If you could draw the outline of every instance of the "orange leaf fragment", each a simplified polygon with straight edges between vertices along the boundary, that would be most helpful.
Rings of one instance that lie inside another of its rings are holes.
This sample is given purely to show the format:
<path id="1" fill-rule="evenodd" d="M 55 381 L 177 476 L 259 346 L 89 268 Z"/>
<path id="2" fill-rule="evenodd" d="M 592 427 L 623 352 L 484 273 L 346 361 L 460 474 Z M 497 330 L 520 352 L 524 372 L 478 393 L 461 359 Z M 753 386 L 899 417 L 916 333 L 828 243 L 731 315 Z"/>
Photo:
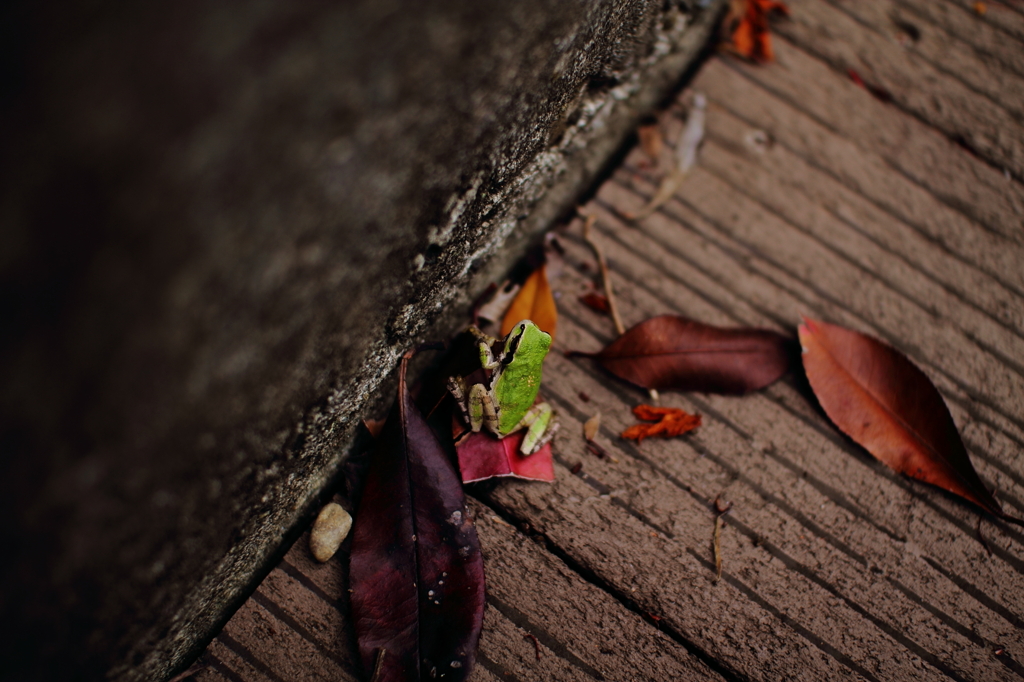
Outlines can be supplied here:
<path id="1" fill-rule="evenodd" d="M 531 274 L 529 278 L 524 282 L 517 296 L 503 318 L 501 336 L 507 335 L 518 322 L 528 319 L 533 321 L 541 330 L 547 332 L 554 340 L 557 321 L 557 311 L 554 298 L 546 274 L 546 266 L 541 266 Z"/>
<path id="2" fill-rule="evenodd" d="M 383 427 L 386 420 L 381 418 L 380 420 L 367 418 L 363 420 L 364 425 L 374 438 L 378 437 Z"/>
<path id="3" fill-rule="evenodd" d="M 978 477 L 943 398 L 928 377 L 899 351 L 871 337 L 839 326 L 805 318 L 798 331 L 803 350 L 803 364 L 811 387 L 825 412 L 838 428 L 878 459 L 899 473 L 940 487 L 965 499 L 997 517 L 1023 525 L 1022 521 L 1008 516 Z"/>
<path id="4" fill-rule="evenodd" d="M 761 63 L 773 61 L 774 56 L 769 33 L 768 16 L 774 11 L 788 16 L 789 10 L 785 4 L 776 0 L 733 0 L 724 23 L 725 30 L 730 33 L 730 46 L 735 52 L 748 59 Z"/>
<path id="5" fill-rule="evenodd" d="M 629 427 L 621 434 L 623 438 L 635 440 L 639 443 L 645 438 L 655 436 L 666 438 L 682 435 L 701 425 L 702 418 L 700 414 L 692 415 L 679 408 L 659 407 L 642 404 L 633 408 L 634 415 L 640 420 L 657 422 L 652 424 L 639 424 Z"/>
<path id="6" fill-rule="evenodd" d="M 641 148 L 646 155 L 657 165 L 663 146 L 663 140 L 659 126 L 657 122 L 641 126 L 637 129 Z"/>

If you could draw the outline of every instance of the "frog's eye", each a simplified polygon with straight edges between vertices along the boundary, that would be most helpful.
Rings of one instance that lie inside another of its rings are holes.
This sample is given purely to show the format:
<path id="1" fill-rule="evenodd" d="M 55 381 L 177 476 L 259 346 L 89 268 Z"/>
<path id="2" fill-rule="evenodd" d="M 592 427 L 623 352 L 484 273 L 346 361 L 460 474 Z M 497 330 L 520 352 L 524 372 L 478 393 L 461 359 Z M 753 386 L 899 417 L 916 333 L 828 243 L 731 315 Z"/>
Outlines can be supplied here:
<path id="1" fill-rule="evenodd" d="M 516 352 L 523 337 L 523 330 L 519 329 L 515 335 L 510 339 L 506 353 L 507 361 L 510 362 L 512 357 Z"/>

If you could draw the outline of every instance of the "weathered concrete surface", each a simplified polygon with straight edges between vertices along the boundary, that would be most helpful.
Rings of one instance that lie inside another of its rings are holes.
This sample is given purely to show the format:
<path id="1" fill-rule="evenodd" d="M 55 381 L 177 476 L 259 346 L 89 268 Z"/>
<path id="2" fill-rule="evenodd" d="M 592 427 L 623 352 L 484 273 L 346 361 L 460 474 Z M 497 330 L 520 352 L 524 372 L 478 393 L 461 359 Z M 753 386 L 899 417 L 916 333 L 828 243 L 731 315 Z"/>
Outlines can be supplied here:
<path id="1" fill-rule="evenodd" d="M 251 586 L 340 464 L 358 421 L 405 348 L 423 336 L 451 329 L 475 285 L 504 269 L 525 243 L 571 203 L 641 114 L 668 90 L 703 45 L 721 1 L 699 14 L 662 2 L 494 3 L 459 1 L 411 5 L 368 0 L 348 3 L 14 3 L 5 8 L 4 77 L 0 101 L 0 299 L 5 320 L 0 335 L 3 548 L 2 622 L 14 626 L 1 645 L 4 679 L 75 678 L 159 679 L 188 658 Z"/>

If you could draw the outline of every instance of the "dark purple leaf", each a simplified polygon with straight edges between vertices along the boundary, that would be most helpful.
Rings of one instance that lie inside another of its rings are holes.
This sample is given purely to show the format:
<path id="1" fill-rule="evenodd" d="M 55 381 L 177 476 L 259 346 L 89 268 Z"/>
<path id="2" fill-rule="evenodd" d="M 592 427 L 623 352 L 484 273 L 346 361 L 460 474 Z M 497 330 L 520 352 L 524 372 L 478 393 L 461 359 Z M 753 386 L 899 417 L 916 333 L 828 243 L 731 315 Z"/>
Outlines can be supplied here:
<path id="1" fill-rule="evenodd" d="M 405 378 L 406 360 L 402 360 L 398 398 L 377 441 L 355 520 L 350 564 L 351 600 L 360 656 L 368 677 L 377 667 L 374 681 L 465 680 L 471 672 L 482 624 L 484 605 L 483 564 L 476 532 L 465 511 L 465 501 L 459 477 L 433 431 L 421 416 L 407 390 Z"/>

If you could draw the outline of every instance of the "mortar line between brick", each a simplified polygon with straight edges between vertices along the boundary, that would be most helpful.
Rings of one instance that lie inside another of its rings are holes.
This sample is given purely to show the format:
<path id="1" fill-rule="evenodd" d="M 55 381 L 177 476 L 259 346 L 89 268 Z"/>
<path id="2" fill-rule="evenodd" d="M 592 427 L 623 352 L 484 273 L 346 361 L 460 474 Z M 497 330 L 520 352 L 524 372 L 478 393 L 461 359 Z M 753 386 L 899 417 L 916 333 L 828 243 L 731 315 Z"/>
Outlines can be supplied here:
<path id="1" fill-rule="evenodd" d="M 814 524 L 808 525 L 809 520 L 801 514 L 794 516 L 772 496 L 736 470 L 724 464 L 723 460 L 703 446 L 695 446 L 695 450 L 715 462 L 718 467 L 731 475 L 733 480 L 740 481 L 768 502 L 772 504 L 806 528 L 810 532 L 827 541 L 834 539 L 830 534 L 824 533 Z M 736 527 L 742 527 L 747 536 L 773 547 L 774 551 L 787 567 L 814 582 L 853 607 L 857 603 L 841 594 L 813 572 L 745 525 L 741 523 Z M 702 505 L 710 509 L 712 505 L 712 501 L 699 493 L 659 465 L 640 453 L 638 449 L 629 444 L 623 444 L 619 449 L 624 453 L 628 450 L 632 458 L 644 463 Z M 545 395 L 568 410 L 577 413 L 573 416 L 578 419 L 583 416 L 562 396 L 547 389 Z M 841 543 L 830 543 L 838 549 L 860 564 L 867 566 L 866 560 Z M 591 477 L 590 486 L 599 492 L 611 490 L 608 486 L 595 478 Z M 856 605 L 855 611 L 869 620 L 882 622 L 880 618 L 872 615 L 863 607 Z M 602 429 L 606 437 L 615 436 Z M 730 525 L 736 525 L 735 519 L 730 518 Z M 917 645 L 907 638 L 908 642 Z M 657 526 L 651 526 L 658 530 Z"/>
<path id="2" fill-rule="evenodd" d="M 275 673 L 271 668 L 261 661 L 257 659 L 253 652 L 226 633 L 222 631 L 217 638 L 224 645 L 249 665 L 274 682 L 287 682 Z"/>
<path id="3" fill-rule="evenodd" d="M 1018 119 L 1018 114 L 1010 110 L 1008 106 L 997 100 L 991 95 L 975 86 L 974 84 L 963 79 L 960 75 L 953 72 L 919 52 L 908 52 L 912 58 L 916 58 L 938 72 L 965 87 L 978 97 L 988 101 L 991 106 L 1001 109 L 1010 119 Z M 843 14 L 872 34 L 888 41 L 891 37 L 885 34 L 873 24 L 865 20 L 833 0 L 822 0 L 839 13 Z M 950 33 L 944 28 L 940 26 L 934 26 L 940 31 L 946 34 L 946 37 L 971 47 L 969 43 Z M 893 99 L 894 104 L 902 111 L 903 107 Z"/>
<path id="4" fill-rule="evenodd" d="M 1016 42 L 1024 45 L 1024 41 L 1019 37 L 1000 23 L 986 22 L 987 25 L 1003 33 Z M 952 0 L 943 0 L 947 5 L 951 5 L 960 11 L 973 19 L 977 19 L 977 16 L 969 9 Z M 1003 6 L 1009 10 L 1019 14 L 1011 4 L 1003 2 Z"/>
<path id="5" fill-rule="evenodd" d="M 825 530 L 734 468 L 726 464 L 722 458 L 709 450 L 698 438 L 690 439 L 691 444 L 696 451 L 710 460 L 736 480 L 750 488 L 762 498 L 796 521 L 814 535 L 827 542 L 851 559 L 865 567 L 869 565 L 868 560 Z M 995 644 L 982 638 L 970 629 L 893 578 L 887 577 L 888 581 L 912 601 L 927 610 L 963 636 L 977 644 L 989 645 L 994 648 Z M 662 470 L 660 466 L 643 458 L 642 460 L 678 487 L 706 504 L 708 500 L 698 499 L 690 486 L 676 481 L 671 473 Z M 574 416 L 578 419 L 582 416 L 561 395 L 554 399 L 571 412 L 577 412 Z M 609 489 L 606 485 L 594 479 L 595 483 L 590 484 L 597 489 Z M 759 534 L 754 533 L 753 537 L 762 538 Z M 549 389 L 546 395 L 553 395 Z M 847 599 L 836 593 L 840 598 Z"/>
<path id="6" fill-rule="evenodd" d="M 1008 323 L 1001 320 L 992 313 L 964 296 L 952 283 L 943 281 L 921 266 L 877 239 L 869 232 L 841 216 L 835 214 L 830 208 L 822 206 L 825 211 L 855 231 L 887 254 L 903 262 L 910 268 L 939 286 L 963 304 L 973 308 L 1007 331 L 1020 338 L 1024 338 L 1024 333 Z M 907 294 L 898 290 L 877 275 L 810 231 L 804 228 L 716 170 L 711 166 L 704 164 L 702 168 L 740 194 L 761 206 L 787 224 L 814 239 L 857 267 L 872 274 L 909 299 L 914 300 Z M 998 274 L 985 270 L 961 257 L 954 257 L 960 264 L 1005 289 L 1007 294 L 1024 297 L 1024 292 L 1015 285 L 1000 278 Z M 951 252 L 937 240 L 919 230 L 907 220 L 892 216 L 896 220 L 941 250 L 948 256 L 953 257 Z M 728 139 L 714 133 L 708 133 L 706 137 L 726 153 L 735 156 L 730 149 Z M 818 166 L 783 143 L 778 141 L 778 145 L 814 170 L 821 170 Z M 992 233 L 1013 247 L 1021 246 L 1001 234 Z M 844 188 L 870 202 L 868 198 L 855 189 L 843 184 Z M 624 168 L 636 173 L 640 170 L 624 164 Z M 718 106 L 728 110 L 719 100 L 710 100 Z M 968 218 L 973 225 L 984 227 L 978 221 Z M 833 178 L 837 182 L 841 181 L 837 178 Z"/>
<path id="7" fill-rule="evenodd" d="M 849 313 L 874 329 L 875 333 L 896 348 L 901 347 L 900 340 L 888 331 L 879 327 L 859 311 L 850 308 L 832 294 L 818 287 L 814 282 L 805 280 L 786 268 L 784 264 L 762 252 L 755 246 L 728 231 L 721 223 L 703 212 L 687 199 L 675 195 L 675 200 L 698 215 L 714 229 L 748 250 L 770 266 L 777 269 L 801 284 L 821 299 Z M 977 388 L 969 385 L 966 381 L 955 376 L 931 360 L 915 346 L 910 346 L 907 351 L 912 351 L 918 363 L 931 367 L 936 372 L 944 376 L 972 398 L 980 402 L 1018 427 L 1024 430 L 1024 421 L 1004 410 L 995 399 L 979 393 Z M 784 286 L 774 278 L 760 269 L 750 269 L 780 288 L 785 290 L 803 303 L 810 305 L 806 297 Z M 1006 369 L 1014 369 L 1003 364 L 997 356 L 993 356 L 994 360 Z M 674 221 L 679 222 L 673 215 Z M 642 194 L 634 189 L 637 194 Z"/>
<path id="8" fill-rule="evenodd" d="M 727 571 L 723 571 L 722 578 L 736 589 L 763 608 L 817 647 L 866 679 L 876 682 L 880 682 L 875 676 L 847 656 L 803 626 L 759 595 L 754 590 Z M 716 570 L 713 564 L 691 548 L 687 548 L 687 552 L 696 560 L 709 570 Z"/>
<path id="9" fill-rule="evenodd" d="M 329 649 L 326 644 L 318 640 L 309 630 L 288 614 L 277 604 L 258 590 L 252 595 L 252 599 L 274 617 L 316 648 L 318 652 L 337 663 L 345 673 L 357 679 L 358 675 L 353 664 Z"/>
<path id="10" fill-rule="evenodd" d="M 864 669 L 847 656 L 822 640 L 814 636 L 808 637 L 810 631 L 802 627 L 792 618 L 783 614 L 781 610 L 773 606 L 762 597 L 758 596 L 753 600 L 763 607 L 768 606 L 766 610 L 811 644 L 818 648 L 825 653 L 831 656 L 840 664 L 872 680 L 877 679 L 872 676 Z M 549 546 L 549 550 L 559 556 L 566 564 L 578 572 L 583 571 L 588 571 L 593 573 L 593 579 L 588 578 L 588 582 L 592 582 L 614 596 L 621 601 L 625 600 L 635 605 L 637 611 L 645 616 L 649 617 L 649 615 L 616 588 L 612 587 L 608 582 L 601 578 L 591 569 L 586 569 L 576 560 L 568 557 L 568 553 L 560 548 L 543 533 L 539 533 L 544 539 Z M 679 481 L 670 473 L 662 470 L 655 464 L 641 456 L 635 458 L 642 461 L 668 479 L 674 479 L 680 488 L 704 506 L 710 508 L 712 502 Z M 607 485 L 603 484 L 598 480 L 591 477 L 590 486 L 599 492 L 608 489 Z M 693 549 L 688 547 L 683 547 L 686 551 L 697 557 L 704 566 L 709 568 L 709 570 L 714 571 L 714 567 L 707 561 L 699 558 Z M 841 599 L 846 600 L 843 596 L 830 589 L 826 588 L 826 591 Z M 755 594 L 751 587 L 744 590 L 740 590 L 749 596 Z M 695 647 L 698 651 L 700 649 L 691 642 L 687 648 L 693 652 Z M 556 401 L 563 404 L 564 399 L 559 396 Z M 866 610 L 857 611 L 863 618 Z M 678 633 L 680 638 L 686 639 L 682 633 Z M 616 506 L 628 505 L 620 500 L 621 504 Z M 792 566 L 786 565 L 791 570 L 793 570 Z M 662 629 L 663 633 L 668 631 Z M 488 505 L 493 508 L 495 505 Z M 734 521 L 730 521 L 731 526 Z M 565 557 L 561 556 L 564 552 Z M 508 513 L 514 519 L 516 518 Z M 557 548 L 557 551 L 551 548 Z M 960 679 L 955 676 L 954 679 Z M 905 644 L 903 648 L 907 648 Z M 621 595 L 621 598 L 617 594 Z"/>
<path id="11" fill-rule="evenodd" d="M 1000 166 L 997 160 L 988 156 L 990 152 L 971 146 L 962 135 L 958 140 L 950 132 L 939 127 L 919 113 L 901 104 L 894 99 L 890 101 L 890 105 L 921 123 L 930 129 L 940 134 L 948 140 L 963 147 L 975 156 L 980 161 L 1000 172 L 1008 172 L 1018 181 L 1022 180 L 1018 171 Z M 799 42 L 790 35 L 786 34 L 783 29 L 780 34 L 809 54 L 828 66 L 836 75 L 847 76 L 844 72 L 810 44 Z"/>
<path id="12" fill-rule="evenodd" d="M 232 682 L 245 682 L 244 678 L 233 670 L 217 657 L 211 653 L 207 653 L 203 658 L 204 663 L 208 665 L 218 673 Z"/>
<path id="13" fill-rule="evenodd" d="M 981 590 L 976 586 L 960 576 L 946 568 L 930 557 L 924 555 L 923 559 L 934 569 L 956 585 L 962 590 L 1003 618 L 1016 628 L 1024 630 L 1024 620 Z"/>
<path id="14" fill-rule="evenodd" d="M 489 658 L 482 651 L 478 651 L 476 658 L 479 664 L 494 676 L 505 682 L 521 682 L 520 678 L 508 671 L 499 664 Z"/>
<path id="15" fill-rule="evenodd" d="M 603 682 L 606 678 L 595 668 L 574 654 L 569 650 L 568 646 L 538 624 L 531 621 L 529 617 L 492 594 L 487 594 L 487 601 L 508 620 L 521 629 L 536 636 L 537 640 L 557 656 L 593 679 Z"/>
<path id="16" fill-rule="evenodd" d="M 487 601 L 508 620 L 517 626 L 529 632 L 535 633 L 540 641 L 549 649 L 558 656 L 596 680 L 605 680 L 601 673 L 571 653 L 566 646 L 541 628 L 532 623 L 526 616 L 522 616 L 521 621 L 510 617 L 506 611 L 511 610 L 518 614 L 522 615 L 519 611 L 501 601 L 492 594 L 487 594 Z M 285 572 L 291 575 L 307 589 L 333 608 L 338 609 L 338 604 L 295 566 L 288 564 L 290 570 Z M 498 666 L 503 675 L 483 664 L 483 655 L 478 651 L 477 660 L 491 672 L 503 679 L 517 680 L 517 678 Z M 492 665 L 497 666 L 493 661 Z"/>
<path id="17" fill-rule="evenodd" d="M 775 142 L 812 168 L 828 176 L 877 209 L 909 227 L 922 237 L 944 251 L 949 256 L 985 274 L 1012 291 L 1022 296 L 1020 289 L 1002 279 L 998 273 L 983 268 L 982 264 L 969 261 L 923 229 L 918 223 L 888 207 L 854 187 L 850 187 L 831 169 L 804 155 L 783 141 L 776 139 Z M 751 74 L 728 61 L 721 60 L 722 64 L 764 92 L 825 128 L 841 139 L 849 141 L 842 133 L 804 109 L 797 103 L 757 79 Z M 902 171 L 901 174 L 949 209 L 965 218 L 985 231 L 1012 244 L 1021 245 L 976 218 L 965 213 L 957 206 L 946 201 L 929 188 Z M 745 123 L 754 127 L 759 125 L 725 102 L 715 99 L 715 104 Z M 831 68 L 825 61 L 793 44 L 794 48 Z M 891 165 L 884 157 L 866 149 L 865 153 L 873 155 Z M 1002 169 L 982 161 L 986 165 L 1002 174 Z"/>
<path id="18" fill-rule="evenodd" d="M 285 559 L 278 566 L 282 571 L 303 585 L 305 588 L 319 597 L 325 602 L 335 608 L 339 607 L 338 599 L 332 597 L 296 566 Z"/>
<path id="19" fill-rule="evenodd" d="M 578 561 L 544 534 L 537 531 L 530 526 L 531 532 L 527 537 L 543 540 L 541 546 L 583 581 L 594 586 L 611 597 L 623 607 L 640 617 L 642 621 L 668 637 L 687 652 L 729 682 L 750 682 L 749 678 L 728 667 L 690 640 L 682 633 L 657 621 L 635 601 L 612 584 L 602 578 L 592 569 L 588 568 Z M 529 519 L 518 517 L 490 496 L 474 496 L 475 499 L 490 509 L 520 532 L 523 524 L 529 525 Z"/>
<path id="20" fill-rule="evenodd" d="M 859 270 L 873 277 L 891 291 L 911 302 L 926 313 L 931 314 L 926 304 L 897 285 L 878 271 L 870 269 L 830 242 L 786 216 L 727 177 L 715 166 L 705 163 L 701 166 L 707 173 L 791 227 Z M 1024 340 L 1024 333 L 1000 319 L 973 301 L 965 298 L 961 292 L 896 251 L 879 241 L 874 236 L 825 208 L 826 212 L 852 229 L 887 254 L 902 262 L 910 269 L 944 290 L 958 302 L 982 315 L 991 322 L 1018 339 Z M 993 352 L 993 347 L 978 340 L 974 333 L 962 327 L 954 316 L 943 314 L 939 316 L 985 351 L 993 355 L 1019 375 L 1024 376 L 1024 368 L 1002 353 Z M 707 137 L 725 153 L 731 154 L 723 143 L 722 138 L 712 133 Z M 989 275 L 979 270 L 975 270 L 985 276 Z"/>
<path id="21" fill-rule="evenodd" d="M 971 51 L 982 59 L 986 58 L 999 63 L 1002 69 L 1019 77 L 1024 77 L 1024 71 L 1019 70 L 1015 64 L 1003 60 L 1000 55 L 988 51 L 984 45 L 971 42 L 969 34 L 962 35 L 954 33 L 945 26 L 926 15 L 921 13 L 917 6 L 898 0 L 894 0 L 902 9 L 915 17 L 922 23 L 938 29 L 955 38 L 965 45 L 969 47 Z M 975 14 L 973 18 L 978 21 L 980 18 Z M 986 25 L 992 27 L 991 23 Z"/>

